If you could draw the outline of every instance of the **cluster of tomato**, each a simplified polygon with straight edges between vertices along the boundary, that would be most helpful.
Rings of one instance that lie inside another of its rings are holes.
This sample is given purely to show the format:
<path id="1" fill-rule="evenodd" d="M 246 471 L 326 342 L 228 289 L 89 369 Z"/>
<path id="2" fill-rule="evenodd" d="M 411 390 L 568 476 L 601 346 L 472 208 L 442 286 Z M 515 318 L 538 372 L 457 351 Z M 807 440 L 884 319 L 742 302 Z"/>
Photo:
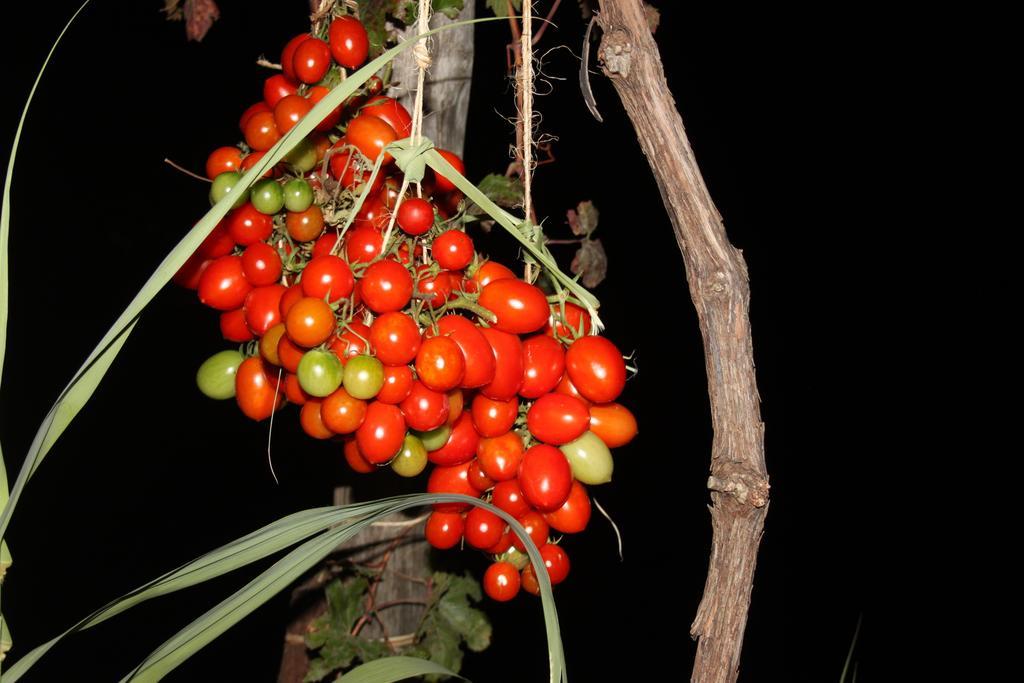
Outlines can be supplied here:
<path id="1" fill-rule="evenodd" d="M 287 403 L 298 405 L 301 428 L 314 439 L 340 439 L 345 459 L 355 471 L 368 473 L 387 466 L 404 478 L 418 476 L 431 464 L 426 491 L 482 497 L 519 520 L 540 550 L 553 584 L 565 579 L 570 561 L 561 545 L 549 542 L 551 533 L 578 533 L 586 527 L 592 510 L 585 486 L 609 482 L 613 467 L 610 449 L 625 444 L 638 432 L 633 414 L 616 401 L 628 376 L 623 356 L 611 341 L 593 333 L 589 312 L 564 296 L 551 295 L 499 263 L 480 258 L 464 228 L 462 195 L 447 178 L 432 174 L 400 201 L 401 175 L 387 155 L 376 180 L 368 173 L 391 141 L 409 136 L 411 117 L 400 103 L 379 93 L 383 83 L 377 78 L 332 114 L 280 164 L 244 194 L 176 276 L 177 283 L 198 290 L 199 301 L 219 311 L 224 339 L 242 344 L 242 349 L 219 352 L 202 364 L 196 379 L 208 397 L 235 398 L 244 415 L 262 421 Z M 355 18 L 341 15 L 331 23 L 325 39 L 305 34 L 290 40 L 282 55 L 283 74 L 267 78 L 263 101 L 247 109 L 240 122 L 246 144 L 216 149 L 206 162 L 213 202 L 229 195 L 245 171 L 324 94 L 338 69 L 359 67 L 367 57 L 366 33 Z M 537 577 L 520 540 L 496 514 L 466 504 L 437 504 L 426 524 L 426 540 L 442 550 L 464 542 L 495 557 L 483 580 L 487 594 L 500 601 L 511 599 L 521 588 L 538 593 Z M 369 198 L 357 211 L 353 204 L 371 182 Z M 462 161 L 451 152 L 441 152 L 461 173 Z"/>

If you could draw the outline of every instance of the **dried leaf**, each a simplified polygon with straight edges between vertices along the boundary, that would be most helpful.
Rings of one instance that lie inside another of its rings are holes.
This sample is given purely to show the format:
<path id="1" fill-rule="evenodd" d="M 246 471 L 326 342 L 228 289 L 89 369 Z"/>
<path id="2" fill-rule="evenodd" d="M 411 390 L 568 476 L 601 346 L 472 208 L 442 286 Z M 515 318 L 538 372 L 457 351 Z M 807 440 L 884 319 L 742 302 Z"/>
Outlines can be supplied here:
<path id="1" fill-rule="evenodd" d="M 571 209 L 567 211 L 567 219 L 573 234 L 583 237 L 589 237 L 597 227 L 599 218 L 599 212 L 591 201 L 587 200 L 579 203 L 575 210 Z"/>
<path id="2" fill-rule="evenodd" d="M 184 14 L 181 5 L 184 0 L 165 0 L 163 11 L 167 16 L 167 20 L 172 21 L 180 21 L 184 19 Z"/>
<path id="3" fill-rule="evenodd" d="M 521 179 L 517 177 L 511 177 L 499 174 L 489 174 L 480 181 L 478 188 L 490 199 L 500 206 L 506 208 L 514 208 L 523 204 L 524 198 L 524 187 Z"/>
<path id="4" fill-rule="evenodd" d="M 575 255 L 570 267 L 573 273 L 581 276 L 582 283 L 588 288 L 594 288 L 606 278 L 608 265 L 606 253 L 599 239 L 589 240 L 582 241 L 580 248 Z"/>
<path id="5" fill-rule="evenodd" d="M 186 33 L 188 40 L 199 42 L 203 40 L 215 21 L 220 17 L 219 9 L 214 0 L 186 0 L 184 6 L 184 12 L 186 24 Z"/>
<path id="6" fill-rule="evenodd" d="M 645 2 L 644 5 L 645 18 L 652 34 L 656 32 L 660 22 L 660 12 L 656 8 Z"/>

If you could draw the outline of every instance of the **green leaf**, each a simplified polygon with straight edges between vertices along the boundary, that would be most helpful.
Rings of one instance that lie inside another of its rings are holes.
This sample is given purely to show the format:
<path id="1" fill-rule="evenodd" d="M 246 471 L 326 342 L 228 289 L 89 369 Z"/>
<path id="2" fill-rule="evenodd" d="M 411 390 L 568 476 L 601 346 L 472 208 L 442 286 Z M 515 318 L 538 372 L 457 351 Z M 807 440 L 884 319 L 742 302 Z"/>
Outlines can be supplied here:
<path id="1" fill-rule="evenodd" d="M 443 14 L 449 19 L 453 20 L 457 18 L 464 8 L 464 0 L 433 0 L 432 7 L 434 13 L 439 13 Z"/>
<path id="2" fill-rule="evenodd" d="M 472 607 L 468 599 L 469 592 L 462 589 L 448 591 L 439 602 L 437 608 L 438 613 L 461 637 L 470 649 L 478 652 L 484 650 L 491 644 L 492 626 L 484 613 L 480 610 Z M 469 578 L 469 582 L 475 585 L 479 595 L 479 584 Z M 465 582 L 466 578 L 459 581 Z"/>
<path id="3" fill-rule="evenodd" d="M 477 187 L 482 192 L 496 204 L 504 208 L 510 209 L 524 206 L 524 189 L 522 181 L 517 177 L 511 177 L 500 174 L 489 174 L 482 179 Z M 471 209 L 470 213 L 477 213 Z"/>
<path id="4" fill-rule="evenodd" d="M 486 0 L 486 6 L 492 10 L 496 17 L 505 17 L 509 16 L 508 7 L 509 0 Z M 511 0 L 514 9 L 518 12 L 521 8 L 521 0 Z"/>
<path id="5" fill-rule="evenodd" d="M 357 577 L 346 581 L 338 580 L 329 585 L 326 591 L 332 627 L 347 632 L 351 631 L 357 620 L 364 612 L 364 598 L 370 585 L 365 577 Z"/>
<path id="6" fill-rule="evenodd" d="M 399 0 L 358 0 L 359 18 L 367 32 L 370 48 L 370 57 L 381 54 L 384 50 L 387 39 L 386 21 L 387 15 L 396 13 L 399 9 Z"/>
<path id="7" fill-rule="evenodd" d="M 408 679 L 412 677 L 431 674 L 454 677 L 466 680 L 462 677 L 433 662 L 415 657 L 401 656 L 393 656 L 366 663 L 345 674 L 338 680 L 342 683 L 391 683 Z"/>

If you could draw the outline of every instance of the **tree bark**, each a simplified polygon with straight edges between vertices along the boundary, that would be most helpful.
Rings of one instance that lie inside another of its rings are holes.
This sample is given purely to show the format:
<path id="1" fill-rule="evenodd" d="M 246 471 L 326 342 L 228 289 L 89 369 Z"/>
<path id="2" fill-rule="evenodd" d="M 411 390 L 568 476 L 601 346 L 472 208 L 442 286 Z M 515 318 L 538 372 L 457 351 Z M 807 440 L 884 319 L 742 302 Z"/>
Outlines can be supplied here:
<path id="1" fill-rule="evenodd" d="M 684 261 L 691 297 L 696 309 L 703 338 L 714 434 L 708 487 L 711 491 L 712 549 L 703 597 L 691 628 L 691 635 L 699 644 L 690 681 L 705 683 L 734 682 L 737 678 L 758 549 L 768 505 L 769 485 L 764 456 L 764 441 L 754 367 L 749 317 L 749 287 L 746 265 L 741 253 L 729 243 L 723 224 L 696 163 L 683 124 L 667 84 L 656 43 L 647 24 L 642 0 L 600 0 L 603 35 L 598 51 L 604 73 L 611 79 L 629 116 L 656 179 Z"/>

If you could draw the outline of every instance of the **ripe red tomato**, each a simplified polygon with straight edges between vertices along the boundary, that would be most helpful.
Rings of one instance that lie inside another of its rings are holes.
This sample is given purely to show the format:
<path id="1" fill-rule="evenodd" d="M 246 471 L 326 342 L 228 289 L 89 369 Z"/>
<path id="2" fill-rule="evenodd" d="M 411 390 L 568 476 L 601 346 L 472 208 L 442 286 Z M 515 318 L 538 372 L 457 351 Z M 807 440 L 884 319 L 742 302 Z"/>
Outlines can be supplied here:
<path id="1" fill-rule="evenodd" d="M 290 40 L 286 44 L 282 51 L 280 62 L 284 74 L 290 79 L 294 81 L 297 79 L 293 66 L 293 61 L 296 49 L 301 43 L 313 37 L 309 33 L 304 33 L 295 36 Z"/>
<path id="2" fill-rule="evenodd" d="M 206 162 L 205 169 L 207 178 L 213 180 L 220 173 L 239 170 L 242 160 L 242 155 L 240 150 L 235 147 L 224 146 L 216 149 L 210 154 Z"/>
<path id="3" fill-rule="evenodd" d="M 415 358 L 420 346 L 421 338 L 419 328 L 410 316 L 400 312 L 389 312 L 381 315 L 373 322 L 370 328 L 369 340 L 381 362 L 387 365 L 402 365 L 410 362 Z"/>
<path id="4" fill-rule="evenodd" d="M 465 268 L 472 262 L 474 254 L 474 245 L 472 240 L 465 232 L 458 230 L 448 230 L 437 237 L 434 241 L 432 247 L 432 255 L 441 267 L 447 270 L 461 270 Z"/>
<path id="5" fill-rule="evenodd" d="M 490 398 L 498 400 L 509 400 L 517 394 L 523 380 L 523 362 L 521 341 L 518 336 L 492 328 L 482 328 L 480 331 L 492 348 L 493 355 L 495 360 L 495 373 L 493 379 L 487 384 L 481 387 L 480 392 Z"/>
<path id="6" fill-rule="evenodd" d="M 577 336 L 590 334 L 591 328 L 591 317 L 584 308 L 570 302 L 552 306 L 552 319 L 556 324 L 552 328 L 552 321 L 548 322 L 544 329 L 545 334 L 552 335 L 556 333 L 561 337 L 573 338 Z M 561 307 L 564 306 L 564 315 Z"/>
<path id="7" fill-rule="evenodd" d="M 227 229 L 225 218 L 213 229 L 196 250 L 195 255 L 202 257 L 203 259 L 212 260 L 230 254 L 234 248 L 235 244 Z"/>
<path id="8" fill-rule="evenodd" d="M 360 110 L 360 114 L 367 114 L 378 117 L 390 125 L 396 132 L 399 138 L 405 138 L 410 136 L 412 131 L 412 117 L 402 104 L 396 100 L 383 95 L 378 95 L 370 99 Z"/>
<path id="9" fill-rule="evenodd" d="M 502 535 L 500 540 L 497 543 L 486 550 L 487 554 L 494 555 L 500 555 L 510 550 L 512 546 L 512 539 L 514 535 L 510 530 L 506 530 Z"/>
<path id="10" fill-rule="evenodd" d="M 495 481 L 507 481 L 515 478 L 524 453 L 522 438 L 515 432 L 510 431 L 499 436 L 481 439 L 477 448 L 477 458 L 481 469 L 486 476 Z"/>
<path id="11" fill-rule="evenodd" d="M 332 431 L 339 434 L 349 434 L 356 431 L 363 423 L 367 412 L 367 403 L 348 394 L 344 388 L 339 388 L 324 399 L 320 407 L 321 420 Z"/>
<path id="12" fill-rule="evenodd" d="M 341 107 L 336 107 L 313 129 L 318 132 L 330 132 L 340 121 L 342 114 Z M 310 103 L 315 106 L 331 91 L 326 86 L 314 85 L 308 91 L 307 96 Z M 320 137 L 318 147 L 318 162 L 322 161 L 325 153 L 330 144 L 329 139 Z"/>
<path id="13" fill-rule="evenodd" d="M 287 333 L 279 338 L 277 352 L 281 366 L 291 373 L 297 373 L 298 367 L 302 357 L 306 353 L 304 349 L 291 340 Z"/>
<path id="14" fill-rule="evenodd" d="M 320 440 L 325 440 L 330 438 L 335 435 L 324 423 L 321 418 L 321 402 L 316 399 L 309 399 L 302 407 L 300 411 L 300 424 L 304 432 L 313 438 Z"/>
<path id="15" fill-rule="evenodd" d="M 444 512 L 434 511 L 427 520 L 425 527 L 425 538 L 433 547 L 443 550 L 452 548 L 460 542 L 464 533 L 464 523 L 462 515 L 457 512 Z"/>
<path id="16" fill-rule="evenodd" d="M 484 573 L 483 585 L 485 593 L 491 598 L 499 602 L 506 602 L 514 598 L 520 589 L 520 575 L 515 566 L 507 562 L 495 562 Z"/>
<path id="17" fill-rule="evenodd" d="M 463 161 L 456 155 L 452 152 L 446 150 L 438 149 L 436 151 L 458 171 L 463 176 L 465 172 L 465 167 Z M 440 174 L 435 173 L 435 189 L 441 194 L 453 192 L 457 188 L 452 181 Z"/>
<path id="18" fill-rule="evenodd" d="M 570 563 L 568 555 L 561 546 L 549 543 L 542 546 L 539 549 L 549 576 L 552 585 L 559 584 L 567 578 L 570 568 Z"/>
<path id="19" fill-rule="evenodd" d="M 412 371 L 406 364 L 397 366 L 385 365 L 384 370 L 385 379 L 384 384 L 376 397 L 378 401 L 391 404 L 399 404 L 408 396 L 412 389 L 414 381 Z"/>
<path id="20" fill-rule="evenodd" d="M 265 154 L 263 151 L 254 151 L 244 157 L 240 166 L 240 170 L 242 173 L 246 172 L 254 166 L 262 159 Z M 264 178 L 278 177 L 283 174 L 278 165 L 267 169 L 261 177 Z"/>
<path id="21" fill-rule="evenodd" d="M 409 235 L 418 236 L 424 234 L 430 230 L 434 222 L 434 207 L 427 200 L 416 197 L 412 197 L 403 200 L 398 209 L 397 223 L 401 229 Z"/>
<path id="22" fill-rule="evenodd" d="M 537 439 L 552 445 L 562 445 L 577 438 L 587 430 L 590 420 L 590 416 L 587 405 L 575 398 L 562 394 L 550 393 L 537 398 L 527 413 L 527 425 L 530 431 Z"/>
<path id="23" fill-rule="evenodd" d="M 354 146 L 373 163 L 384 153 L 384 165 L 388 164 L 394 159 L 391 155 L 383 151 L 386 146 L 398 138 L 396 131 L 384 120 L 374 116 L 360 114 L 349 122 L 345 136 L 349 144 Z"/>
<path id="24" fill-rule="evenodd" d="M 310 297 L 305 297 L 292 305 L 287 314 L 285 320 L 288 337 L 298 345 L 308 348 L 312 348 L 326 341 L 334 331 L 336 323 L 333 310 L 322 299 Z"/>
<path id="25" fill-rule="evenodd" d="M 525 498 L 517 479 L 512 479 L 505 481 L 501 481 L 496 484 L 492 493 L 492 504 L 517 519 L 531 510 L 530 505 Z"/>
<path id="26" fill-rule="evenodd" d="M 265 80 L 264 85 L 264 101 L 270 111 L 284 96 L 296 94 L 298 89 L 298 83 L 282 74 L 277 74 Z"/>
<path id="27" fill-rule="evenodd" d="M 431 275 L 431 267 L 427 265 L 422 265 L 417 270 L 416 292 L 427 298 L 427 305 L 433 309 L 441 306 L 451 298 L 456 283 L 448 271 L 440 271 L 435 275 Z"/>
<path id="28" fill-rule="evenodd" d="M 360 284 L 362 298 L 366 306 L 376 313 L 382 313 L 401 310 L 407 305 L 411 298 L 413 287 L 413 279 L 408 270 L 398 262 L 386 259 L 371 264 L 364 272 Z"/>
<path id="29" fill-rule="evenodd" d="M 584 486 L 579 481 L 573 481 L 569 496 L 559 509 L 545 514 L 545 519 L 552 528 L 564 533 L 579 533 L 585 529 L 591 516 L 591 506 L 590 499 Z"/>
<path id="30" fill-rule="evenodd" d="M 505 522 L 495 514 L 483 508 L 474 506 L 466 515 L 464 533 L 466 541 L 470 546 L 483 550 L 490 548 L 500 541 L 506 527 Z"/>
<path id="31" fill-rule="evenodd" d="M 346 460 L 353 470 L 360 473 L 370 473 L 375 471 L 376 467 L 365 459 L 365 458 L 359 450 L 356 440 L 353 438 L 346 441 L 344 447 L 344 455 Z"/>
<path id="32" fill-rule="evenodd" d="M 273 111 L 275 124 L 279 133 L 282 135 L 287 132 L 311 110 L 312 104 L 308 99 L 296 94 L 283 97 L 274 107 Z"/>
<path id="33" fill-rule="evenodd" d="M 449 416 L 449 403 L 447 394 L 431 390 L 419 380 L 415 380 L 407 396 L 399 405 L 408 426 L 413 429 L 420 431 L 428 431 L 443 425 Z"/>
<path id="34" fill-rule="evenodd" d="M 223 311 L 241 308 L 252 286 L 244 276 L 241 257 L 230 255 L 218 258 L 205 268 L 199 281 L 198 294 L 200 301 L 207 306 Z"/>
<path id="35" fill-rule="evenodd" d="M 175 284 L 182 287 L 193 290 L 197 289 L 203 272 L 208 265 L 213 262 L 213 259 L 203 257 L 197 253 L 189 257 L 189 258 L 176 273 L 172 279 Z"/>
<path id="36" fill-rule="evenodd" d="M 521 588 L 532 595 L 540 596 L 540 586 L 532 565 L 528 565 L 521 571 Z"/>
<path id="37" fill-rule="evenodd" d="M 569 496 L 573 480 L 571 468 L 564 454 L 555 447 L 544 444 L 538 444 L 527 450 L 519 469 L 518 480 L 526 500 L 535 508 L 544 512 L 551 512 L 561 507 Z"/>
<path id="38" fill-rule="evenodd" d="M 367 344 L 370 327 L 359 321 L 354 320 L 347 323 L 343 331 L 339 334 L 334 335 L 328 342 L 331 351 L 341 360 L 343 365 L 347 363 L 350 358 L 360 355 L 370 353 Z"/>
<path id="39" fill-rule="evenodd" d="M 618 447 L 628 443 L 638 434 L 638 426 L 634 416 L 629 409 L 619 403 L 594 404 L 589 408 L 590 419 L 589 430 L 597 436 L 610 448 Z"/>
<path id="40" fill-rule="evenodd" d="M 551 337 L 543 335 L 537 335 L 524 341 L 522 348 L 523 354 L 524 374 L 523 383 L 518 393 L 525 398 L 536 399 L 554 390 L 558 384 L 564 372 L 565 363 L 563 346 Z"/>
<path id="41" fill-rule="evenodd" d="M 324 220 L 321 208 L 315 203 L 303 212 L 286 212 L 286 227 L 289 234 L 295 241 L 306 242 L 315 239 L 320 236 L 324 228 Z"/>
<path id="42" fill-rule="evenodd" d="M 489 283 L 481 290 L 478 303 L 493 313 L 497 319 L 493 326 L 501 331 L 517 334 L 529 333 L 539 329 L 545 324 L 549 315 L 549 307 L 545 294 L 538 287 L 517 279 L 500 279 Z"/>
<path id="43" fill-rule="evenodd" d="M 442 316 L 437 322 L 438 333 L 453 340 L 459 347 L 465 359 L 465 372 L 461 384 L 463 388 L 477 388 L 492 381 L 495 374 L 495 356 L 490 344 L 478 328 L 466 318 L 455 314 Z"/>
<path id="44" fill-rule="evenodd" d="M 270 112 L 273 110 L 264 101 L 260 101 L 247 108 L 240 117 L 239 124 L 240 131 L 244 133 L 246 125 L 250 118 L 257 113 L 262 112 Z"/>
<path id="45" fill-rule="evenodd" d="M 309 400 L 313 398 L 302 389 L 298 379 L 297 375 L 290 373 L 286 375 L 283 385 L 285 396 L 289 402 L 299 406 L 303 405 Z"/>
<path id="46" fill-rule="evenodd" d="M 480 469 L 478 461 L 473 461 L 468 472 L 468 479 L 470 483 L 478 492 L 483 493 L 489 490 L 493 487 L 495 482 L 492 480 Z"/>
<path id="47" fill-rule="evenodd" d="M 484 437 L 497 437 L 506 433 L 512 428 L 518 415 L 519 404 L 515 397 L 506 401 L 501 401 L 488 398 L 482 394 L 477 394 L 472 403 L 472 419 L 478 433 Z"/>
<path id="48" fill-rule="evenodd" d="M 352 293 L 355 284 L 355 280 L 350 267 L 343 259 L 337 256 L 329 255 L 313 258 L 306 266 L 302 272 L 300 283 L 306 296 L 322 299 L 327 298 L 331 304 L 347 297 Z"/>
<path id="49" fill-rule="evenodd" d="M 616 346 L 606 338 L 598 336 L 586 336 L 576 340 L 566 351 L 566 367 L 569 378 L 582 396 L 595 403 L 607 403 L 615 400 L 624 388 L 626 377 L 626 370 L 622 354 Z"/>
<path id="50" fill-rule="evenodd" d="M 383 247 L 383 235 L 375 229 L 364 227 L 348 230 L 345 240 L 346 255 L 350 263 L 368 263 L 374 260 L 380 253 Z"/>
<path id="51" fill-rule="evenodd" d="M 494 281 L 504 279 L 516 279 L 515 273 L 503 265 L 495 261 L 485 261 L 476 268 L 472 275 L 471 280 L 476 283 L 477 287 L 481 289 Z"/>
<path id="52" fill-rule="evenodd" d="M 469 413 L 464 413 L 452 423 L 451 432 L 447 441 L 441 448 L 427 452 L 430 462 L 444 466 L 458 465 L 473 460 L 476 453 L 480 437 L 474 428 Z"/>
<path id="53" fill-rule="evenodd" d="M 280 279 L 282 271 L 282 261 L 278 251 L 271 246 L 263 242 L 258 242 L 247 246 L 241 257 L 244 275 L 249 282 L 257 287 L 270 285 L 275 283 Z"/>
<path id="54" fill-rule="evenodd" d="M 250 291 L 245 300 L 243 308 L 245 312 L 245 320 L 249 328 L 258 336 L 262 336 L 272 327 L 281 322 L 280 301 L 286 289 L 283 285 L 277 284 L 257 287 Z"/>
<path id="55" fill-rule="evenodd" d="M 350 16 L 343 16 L 333 20 L 329 28 L 329 41 L 331 53 L 335 61 L 349 69 L 355 69 L 362 65 L 368 56 L 369 46 L 369 40 L 365 29 L 359 20 Z"/>
<path id="56" fill-rule="evenodd" d="M 391 213 L 378 193 L 377 195 L 371 195 L 362 205 L 356 215 L 354 222 L 355 227 L 367 227 L 375 229 L 380 232 L 386 229 L 389 223 Z"/>
<path id="57" fill-rule="evenodd" d="M 249 201 L 240 207 L 231 211 L 224 219 L 229 235 L 237 244 L 245 246 L 264 241 L 273 233 L 273 216 L 259 212 Z"/>
<path id="58" fill-rule="evenodd" d="M 465 495 L 472 497 L 479 497 L 479 494 L 468 481 L 468 472 L 471 462 L 466 462 L 461 464 L 452 466 L 438 466 L 433 469 L 428 479 L 427 488 L 427 493 L 453 493 Z M 454 503 L 433 503 L 434 510 L 445 512 L 461 512 L 469 508 L 470 504 Z"/>
<path id="59" fill-rule="evenodd" d="M 330 230 L 319 237 L 314 244 L 312 252 L 313 257 L 330 254 L 340 239 L 337 230 Z"/>
<path id="60" fill-rule="evenodd" d="M 248 119 L 244 132 L 245 141 L 254 151 L 264 152 L 270 149 L 280 138 L 281 134 L 277 127 L 273 112 L 259 112 L 254 114 Z"/>
<path id="61" fill-rule="evenodd" d="M 388 462 L 396 455 L 403 445 L 406 432 L 406 424 L 401 412 L 396 406 L 373 401 L 367 407 L 365 418 L 362 424 L 356 431 L 356 439 L 361 453 L 368 462 L 380 465 Z"/>
<path id="62" fill-rule="evenodd" d="M 268 373 L 268 369 L 260 357 L 249 357 L 240 364 L 235 376 L 236 392 L 236 400 L 243 414 L 254 420 L 261 421 L 267 418 L 278 408 L 283 404 L 283 396 L 278 389 L 278 372 L 274 372 L 272 376 Z"/>
<path id="63" fill-rule="evenodd" d="M 226 340 L 234 342 L 241 343 L 251 340 L 254 336 L 246 322 L 245 317 L 245 313 L 243 309 L 238 309 L 221 313 L 219 320 L 219 325 L 222 335 Z"/>
<path id="64" fill-rule="evenodd" d="M 534 544 L 539 548 L 547 543 L 549 530 L 549 526 L 540 513 L 532 510 L 517 518 L 517 521 L 524 527 Z M 515 535 L 512 542 L 514 547 L 521 552 L 525 552 L 526 548 L 525 544 L 519 536 Z"/>
<path id="65" fill-rule="evenodd" d="M 283 323 L 278 323 L 267 330 L 259 340 L 259 352 L 262 358 L 268 363 L 275 366 L 280 366 L 281 362 L 278 353 L 278 346 L 281 338 L 285 333 L 285 327 Z"/>
<path id="66" fill-rule="evenodd" d="M 441 336 L 429 338 L 423 341 L 417 354 L 415 365 L 418 377 L 427 386 L 436 391 L 447 391 L 459 386 L 463 378 L 465 370 L 465 359 L 457 343 L 448 337 Z"/>
<path id="67" fill-rule="evenodd" d="M 281 311 L 282 319 L 286 317 L 292 306 L 305 296 L 302 291 L 301 285 L 295 284 L 288 287 L 286 293 L 282 296 L 281 305 Z"/>
<path id="68" fill-rule="evenodd" d="M 327 43 L 315 37 L 310 38 L 298 44 L 293 53 L 292 66 L 296 78 L 303 83 L 314 84 L 320 81 L 326 74 L 331 64 L 331 50 Z"/>

